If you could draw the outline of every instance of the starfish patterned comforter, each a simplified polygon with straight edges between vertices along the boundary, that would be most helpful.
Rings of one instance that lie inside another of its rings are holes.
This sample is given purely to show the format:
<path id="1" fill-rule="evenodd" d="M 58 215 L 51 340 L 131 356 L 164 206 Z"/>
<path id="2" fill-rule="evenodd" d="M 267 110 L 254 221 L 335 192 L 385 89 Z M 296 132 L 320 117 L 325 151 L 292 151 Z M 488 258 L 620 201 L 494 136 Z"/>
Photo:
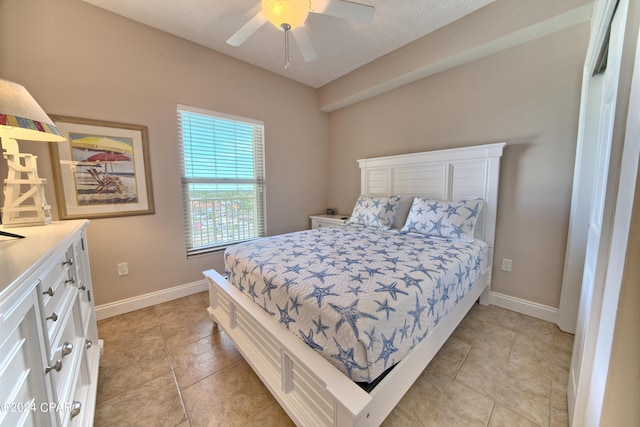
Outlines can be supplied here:
<path id="1" fill-rule="evenodd" d="M 447 240 L 353 225 L 327 227 L 266 238 L 229 247 L 225 253 L 225 264 L 229 282 L 245 293 L 285 327 L 356 382 L 370 382 L 396 363 L 427 335 L 430 331 L 474 285 L 486 268 L 487 246 L 484 242 Z"/>

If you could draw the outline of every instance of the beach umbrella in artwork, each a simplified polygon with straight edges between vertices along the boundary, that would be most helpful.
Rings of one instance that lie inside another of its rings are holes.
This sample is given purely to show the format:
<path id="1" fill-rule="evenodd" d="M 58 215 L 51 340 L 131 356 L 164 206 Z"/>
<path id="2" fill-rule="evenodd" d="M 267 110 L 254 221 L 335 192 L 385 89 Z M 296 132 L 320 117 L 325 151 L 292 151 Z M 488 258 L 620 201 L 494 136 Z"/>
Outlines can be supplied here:
<path id="1" fill-rule="evenodd" d="M 105 163 L 105 173 L 108 173 L 106 166 L 115 162 L 128 161 L 132 160 L 124 154 L 118 153 L 105 152 L 101 152 L 91 156 L 86 159 L 86 162 L 95 163 Z M 113 173 L 113 166 L 112 171 Z"/>
<path id="2" fill-rule="evenodd" d="M 122 141 L 110 138 L 97 136 L 89 136 L 70 140 L 71 146 L 75 148 L 87 149 L 95 151 L 104 151 L 114 153 L 133 153 L 132 145 Z"/>
<path id="3" fill-rule="evenodd" d="M 131 159 L 127 156 L 123 154 L 119 153 L 102 152 L 102 153 L 95 154 L 91 156 L 86 159 L 87 162 L 105 162 L 130 161 Z"/>

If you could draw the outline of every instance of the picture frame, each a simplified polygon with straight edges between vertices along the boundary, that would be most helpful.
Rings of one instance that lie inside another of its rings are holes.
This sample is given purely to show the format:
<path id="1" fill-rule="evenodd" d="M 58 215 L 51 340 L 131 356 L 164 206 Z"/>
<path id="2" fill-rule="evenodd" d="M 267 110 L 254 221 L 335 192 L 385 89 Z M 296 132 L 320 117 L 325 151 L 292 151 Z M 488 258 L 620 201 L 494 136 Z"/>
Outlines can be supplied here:
<path id="1" fill-rule="evenodd" d="M 149 157 L 148 134 L 146 126 L 64 116 L 49 115 L 65 137 L 65 141 L 50 144 L 58 210 L 60 219 L 101 218 L 155 214 Z"/>

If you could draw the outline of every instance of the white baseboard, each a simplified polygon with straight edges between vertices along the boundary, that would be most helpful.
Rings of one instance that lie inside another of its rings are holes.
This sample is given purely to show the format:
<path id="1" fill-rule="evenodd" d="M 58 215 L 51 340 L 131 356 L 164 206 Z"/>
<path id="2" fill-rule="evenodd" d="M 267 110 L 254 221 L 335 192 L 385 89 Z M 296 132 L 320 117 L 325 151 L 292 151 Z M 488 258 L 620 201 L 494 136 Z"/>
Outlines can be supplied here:
<path id="1" fill-rule="evenodd" d="M 557 324 L 558 320 L 558 309 L 526 300 L 502 294 L 495 292 L 491 292 L 490 303 L 492 305 L 513 311 Z"/>
<path id="2" fill-rule="evenodd" d="M 154 305 L 208 290 L 208 282 L 204 279 L 199 281 L 186 284 L 159 291 L 146 294 L 135 297 L 122 300 L 111 303 L 96 306 L 96 319 L 100 320 L 137 310 L 149 307 Z"/>

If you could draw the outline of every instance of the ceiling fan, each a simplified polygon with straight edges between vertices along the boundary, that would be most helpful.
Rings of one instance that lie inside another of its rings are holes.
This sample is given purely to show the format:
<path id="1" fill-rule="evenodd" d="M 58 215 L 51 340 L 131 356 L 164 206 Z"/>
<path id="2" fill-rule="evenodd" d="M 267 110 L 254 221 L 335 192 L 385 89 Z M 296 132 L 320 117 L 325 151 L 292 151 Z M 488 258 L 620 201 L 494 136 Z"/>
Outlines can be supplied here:
<path id="1" fill-rule="evenodd" d="M 309 34 L 304 24 L 309 13 L 314 13 L 328 15 L 357 22 L 368 24 L 372 22 L 375 10 L 373 6 L 366 5 L 343 0 L 262 0 L 261 11 L 245 24 L 226 41 L 233 46 L 239 46 L 243 43 L 255 32 L 267 22 L 271 22 L 274 26 L 285 32 L 285 69 L 289 64 L 289 41 L 288 34 L 292 33 L 300 50 L 304 60 L 308 62 L 315 60 L 318 56 Z"/>

